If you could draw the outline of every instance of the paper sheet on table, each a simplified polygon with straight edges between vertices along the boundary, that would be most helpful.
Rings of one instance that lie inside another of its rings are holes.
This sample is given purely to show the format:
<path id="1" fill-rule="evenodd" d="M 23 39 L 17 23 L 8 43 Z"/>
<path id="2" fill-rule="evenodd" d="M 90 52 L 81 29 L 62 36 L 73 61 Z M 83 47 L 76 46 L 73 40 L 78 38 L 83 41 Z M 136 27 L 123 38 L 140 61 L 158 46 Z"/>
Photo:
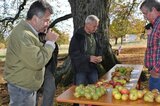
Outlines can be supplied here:
<path id="1" fill-rule="evenodd" d="M 141 71 L 139 70 L 134 70 L 130 73 L 133 74 L 137 74 Z"/>

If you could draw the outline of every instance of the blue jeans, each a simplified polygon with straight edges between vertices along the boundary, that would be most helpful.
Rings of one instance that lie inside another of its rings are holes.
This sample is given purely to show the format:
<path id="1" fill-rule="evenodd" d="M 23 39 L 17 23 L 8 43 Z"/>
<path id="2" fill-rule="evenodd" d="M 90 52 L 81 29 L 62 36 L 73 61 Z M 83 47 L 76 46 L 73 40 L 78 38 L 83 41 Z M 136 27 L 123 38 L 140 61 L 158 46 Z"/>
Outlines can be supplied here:
<path id="1" fill-rule="evenodd" d="M 149 90 L 156 89 L 158 89 L 160 92 L 160 78 L 154 78 L 151 76 L 150 75 L 149 82 Z"/>
<path id="2" fill-rule="evenodd" d="M 10 98 L 10 101 L 9 106 L 35 106 L 36 104 L 36 93 L 37 95 L 36 91 L 32 91 L 25 88 L 20 87 L 12 84 L 8 83 L 8 90 Z"/>
<path id="3" fill-rule="evenodd" d="M 55 94 L 56 88 L 55 83 L 55 79 L 52 72 L 50 70 L 46 70 L 45 72 L 44 81 L 42 87 L 42 102 L 41 106 L 53 106 L 54 102 L 53 102 Z M 37 103 L 38 101 L 38 96 L 37 98 Z"/>
<path id="4" fill-rule="evenodd" d="M 75 84 L 77 85 L 82 84 L 86 85 L 89 84 L 93 84 L 98 81 L 98 71 L 96 67 L 91 67 L 90 69 L 92 70 L 89 72 L 76 72 L 75 75 L 76 73 L 75 78 Z"/>

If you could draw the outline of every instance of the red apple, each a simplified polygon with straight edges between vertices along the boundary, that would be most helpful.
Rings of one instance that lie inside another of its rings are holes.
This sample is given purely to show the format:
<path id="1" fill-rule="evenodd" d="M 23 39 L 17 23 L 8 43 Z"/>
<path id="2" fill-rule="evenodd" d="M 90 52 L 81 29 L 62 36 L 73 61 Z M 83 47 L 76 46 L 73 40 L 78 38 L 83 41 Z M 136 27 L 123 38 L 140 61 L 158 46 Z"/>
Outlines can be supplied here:
<path id="1" fill-rule="evenodd" d="M 120 85 L 120 86 L 124 85 L 120 82 L 116 82 L 115 84 L 116 86 Z"/>
<path id="2" fill-rule="evenodd" d="M 111 80 L 110 79 L 109 84 L 113 85 L 115 83 L 113 82 L 115 81 Z"/>
<path id="3" fill-rule="evenodd" d="M 114 87 L 113 88 L 115 87 L 115 82 L 112 80 L 110 80 L 109 83 L 110 84 Z"/>
<path id="4" fill-rule="evenodd" d="M 129 90 L 126 88 L 124 87 L 120 90 L 121 94 L 129 94 Z"/>

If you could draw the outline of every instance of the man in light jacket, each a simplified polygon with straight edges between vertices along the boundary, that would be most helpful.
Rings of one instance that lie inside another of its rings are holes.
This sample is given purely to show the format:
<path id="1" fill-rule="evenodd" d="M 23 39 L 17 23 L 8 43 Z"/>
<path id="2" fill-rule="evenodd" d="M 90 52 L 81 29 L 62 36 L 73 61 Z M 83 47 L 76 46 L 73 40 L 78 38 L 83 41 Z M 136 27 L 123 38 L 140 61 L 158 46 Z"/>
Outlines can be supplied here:
<path id="1" fill-rule="evenodd" d="M 44 1 L 35 1 L 30 7 L 27 13 L 27 15 L 26 20 L 22 20 L 12 31 L 9 37 L 7 48 L 5 67 L 4 73 L 4 77 L 5 79 L 8 83 L 8 90 L 10 97 L 10 106 L 35 106 L 36 102 L 36 93 L 39 88 L 40 88 L 44 80 L 44 68 L 50 59 L 55 48 L 55 44 L 53 43 L 57 40 L 58 36 L 58 35 L 50 30 L 46 33 L 46 43 L 44 44 L 39 41 L 38 34 L 40 32 L 44 32 L 48 27 L 50 19 L 52 12 L 52 8 L 49 3 L 48 3 Z"/>

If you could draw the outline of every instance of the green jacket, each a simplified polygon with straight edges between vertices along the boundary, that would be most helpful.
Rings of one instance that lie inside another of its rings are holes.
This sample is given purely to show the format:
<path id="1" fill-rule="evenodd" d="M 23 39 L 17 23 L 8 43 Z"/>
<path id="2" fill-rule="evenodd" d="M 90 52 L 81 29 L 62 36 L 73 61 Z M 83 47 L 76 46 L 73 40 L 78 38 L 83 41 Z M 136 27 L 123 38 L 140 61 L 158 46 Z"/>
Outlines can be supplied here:
<path id="1" fill-rule="evenodd" d="M 27 21 L 22 20 L 13 30 L 8 39 L 7 51 L 6 56 L 5 66 L 4 73 L 4 79 L 8 82 L 24 88 L 26 88 L 30 90 L 38 90 L 41 86 L 43 82 L 44 78 L 44 68 L 50 59 L 52 55 L 53 50 L 54 50 L 52 46 L 47 44 L 43 45 L 39 40 L 37 36 L 38 36 L 33 30 L 28 23 L 25 22 Z"/>

